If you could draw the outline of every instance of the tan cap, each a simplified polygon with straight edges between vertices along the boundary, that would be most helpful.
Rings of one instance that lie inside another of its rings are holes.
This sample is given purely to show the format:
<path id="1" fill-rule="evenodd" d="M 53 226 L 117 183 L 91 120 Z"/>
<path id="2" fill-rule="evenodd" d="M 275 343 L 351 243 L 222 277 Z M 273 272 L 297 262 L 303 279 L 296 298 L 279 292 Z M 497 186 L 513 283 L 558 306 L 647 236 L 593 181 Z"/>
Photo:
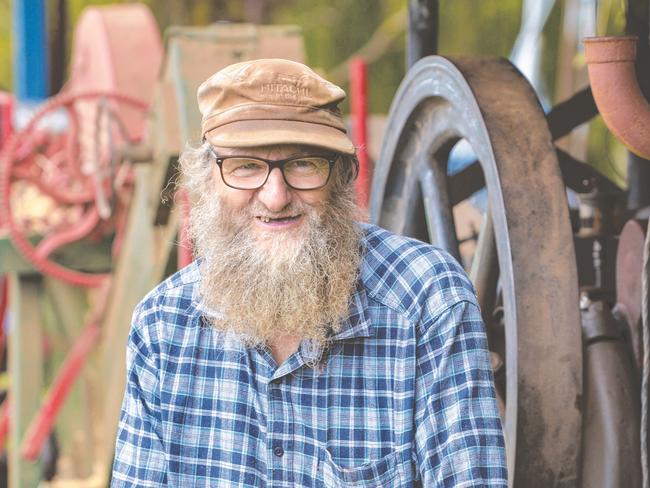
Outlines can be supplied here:
<path id="1" fill-rule="evenodd" d="M 342 89 L 322 78 L 305 65 L 282 59 L 259 59 L 231 65 L 214 74 L 199 86 L 197 95 L 199 107 L 202 115 L 202 136 L 215 146 L 232 148 L 262 146 L 277 144 L 295 144 L 316 146 L 347 154 L 355 154 L 354 146 L 348 137 L 338 104 L 346 97 Z"/>

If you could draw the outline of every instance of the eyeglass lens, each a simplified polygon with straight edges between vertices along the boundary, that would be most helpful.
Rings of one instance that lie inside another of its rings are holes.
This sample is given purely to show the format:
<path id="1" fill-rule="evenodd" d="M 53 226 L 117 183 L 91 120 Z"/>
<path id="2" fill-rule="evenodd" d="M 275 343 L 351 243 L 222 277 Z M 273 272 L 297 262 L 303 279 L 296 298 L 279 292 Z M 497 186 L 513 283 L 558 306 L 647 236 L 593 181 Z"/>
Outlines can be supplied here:
<path id="1" fill-rule="evenodd" d="M 329 177 L 330 163 L 327 158 L 315 156 L 288 159 L 281 164 L 281 169 L 288 184 L 297 189 L 312 189 L 324 186 Z M 249 157 L 227 157 L 222 159 L 222 173 L 225 183 L 231 186 L 243 189 L 253 189 L 258 188 L 264 184 L 270 171 L 268 164 L 264 161 Z"/>

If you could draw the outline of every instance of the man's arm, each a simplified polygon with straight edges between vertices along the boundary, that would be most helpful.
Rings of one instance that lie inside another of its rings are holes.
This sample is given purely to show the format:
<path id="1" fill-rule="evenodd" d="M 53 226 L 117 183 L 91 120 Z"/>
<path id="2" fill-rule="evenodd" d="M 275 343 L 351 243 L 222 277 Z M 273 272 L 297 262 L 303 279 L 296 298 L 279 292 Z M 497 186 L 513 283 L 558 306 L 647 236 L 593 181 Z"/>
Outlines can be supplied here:
<path id="1" fill-rule="evenodd" d="M 160 402 L 158 384 L 158 373 L 149 342 L 143 339 L 138 330 L 139 315 L 136 311 L 134 321 L 129 337 L 127 352 L 127 380 L 117 437 L 111 487 L 158 487 L 166 485 L 167 480 L 165 454 L 161 437 Z"/>
<path id="2" fill-rule="evenodd" d="M 416 451 L 419 472 L 425 487 L 450 487 L 507 486 L 507 472 L 504 443 L 499 413 L 496 401 L 487 342 L 479 309 L 472 301 L 460 301 L 430 320 L 425 314 L 420 324 L 417 353 L 416 410 Z"/>

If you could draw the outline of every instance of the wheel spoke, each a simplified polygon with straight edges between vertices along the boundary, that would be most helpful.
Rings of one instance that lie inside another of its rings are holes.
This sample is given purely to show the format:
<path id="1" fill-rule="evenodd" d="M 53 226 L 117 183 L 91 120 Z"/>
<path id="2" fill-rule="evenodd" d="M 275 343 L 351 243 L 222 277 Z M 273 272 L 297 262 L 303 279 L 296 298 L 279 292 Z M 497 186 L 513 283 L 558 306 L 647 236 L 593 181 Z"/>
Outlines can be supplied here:
<path id="1" fill-rule="evenodd" d="M 446 165 L 442 165 L 437 161 L 433 160 L 431 164 L 421 165 L 419 174 L 428 230 L 431 241 L 448 251 L 456 260 L 460 261 L 459 247 L 455 229 L 455 225 L 446 184 L 439 183 L 446 183 Z"/>
<path id="2" fill-rule="evenodd" d="M 499 268 L 493 222 L 489 207 L 485 212 L 474 255 L 470 272 L 470 277 L 476 289 L 479 305 L 481 309 L 484 321 L 489 328 L 492 321 L 492 315 L 496 304 L 497 288 L 499 276 Z"/>

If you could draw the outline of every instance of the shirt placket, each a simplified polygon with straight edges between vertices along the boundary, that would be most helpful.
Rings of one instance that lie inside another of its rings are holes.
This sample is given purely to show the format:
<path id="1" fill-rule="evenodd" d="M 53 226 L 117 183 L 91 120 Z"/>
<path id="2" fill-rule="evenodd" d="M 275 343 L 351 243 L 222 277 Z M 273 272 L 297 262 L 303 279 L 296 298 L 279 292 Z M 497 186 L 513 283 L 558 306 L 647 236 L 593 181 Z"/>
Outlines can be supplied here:
<path id="1" fill-rule="evenodd" d="M 272 486 L 289 486 L 293 485 L 292 460 L 294 455 L 293 428 L 293 414 L 290 402 L 288 381 L 291 377 L 285 376 L 272 379 L 267 386 L 269 408 L 268 413 L 268 422 L 267 445 L 270 471 L 269 478 L 272 482 Z"/>

